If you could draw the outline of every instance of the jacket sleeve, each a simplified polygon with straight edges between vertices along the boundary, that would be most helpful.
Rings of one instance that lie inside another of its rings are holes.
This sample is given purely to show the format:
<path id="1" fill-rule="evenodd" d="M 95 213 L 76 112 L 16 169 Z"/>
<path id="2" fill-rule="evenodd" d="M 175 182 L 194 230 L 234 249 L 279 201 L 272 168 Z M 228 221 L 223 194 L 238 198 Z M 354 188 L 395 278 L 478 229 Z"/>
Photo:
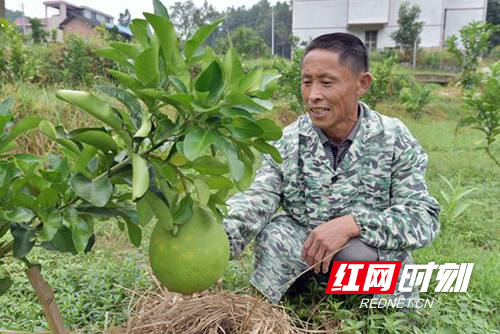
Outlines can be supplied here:
<path id="1" fill-rule="evenodd" d="M 403 125 L 402 131 L 396 139 L 392 165 L 390 193 L 390 207 L 380 212 L 362 205 L 355 207 L 352 213 L 360 230 L 360 239 L 367 244 L 381 249 L 392 250 L 409 250 L 423 247 L 430 243 L 439 232 L 439 222 L 438 217 L 440 209 L 438 202 L 429 194 L 425 181 L 425 173 L 427 168 L 428 158 L 417 141 L 410 133 L 408 129 Z"/>
<path id="2" fill-rule="evenodd" d="M 224 220 L 223 225 L 230 242 L 232 257 L 236 257 L 243 251 L 245 247 L 263 228 L 271 219 L 273 215 L 281 205 L 282 197 L 282 174 L 280 166 L 267 155 L 262 155 L 262 166 L 257 172 L 254 180 L 250 187 L 245 191 L 237 194 L 226 202 L 229 207 L 228 214 Z"/>

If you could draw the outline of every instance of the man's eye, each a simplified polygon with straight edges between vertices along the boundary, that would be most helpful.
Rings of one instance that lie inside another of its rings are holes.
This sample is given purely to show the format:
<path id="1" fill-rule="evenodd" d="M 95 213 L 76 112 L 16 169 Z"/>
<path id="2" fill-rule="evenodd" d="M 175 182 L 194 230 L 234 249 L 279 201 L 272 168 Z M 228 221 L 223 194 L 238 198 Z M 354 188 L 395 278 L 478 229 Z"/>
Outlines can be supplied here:
<path id="1" fill-rule="evenodd" d="M 325 86 L 329 86 L 333 85 L 333 82 L 331 81 L 322 81 L 321 84 Z"/>
<path id="2" fill-rule="evenodd" d="M 311 81 L 303 80 L 302 83 L 304 85 L 310 85 L 311 83 Z"/>

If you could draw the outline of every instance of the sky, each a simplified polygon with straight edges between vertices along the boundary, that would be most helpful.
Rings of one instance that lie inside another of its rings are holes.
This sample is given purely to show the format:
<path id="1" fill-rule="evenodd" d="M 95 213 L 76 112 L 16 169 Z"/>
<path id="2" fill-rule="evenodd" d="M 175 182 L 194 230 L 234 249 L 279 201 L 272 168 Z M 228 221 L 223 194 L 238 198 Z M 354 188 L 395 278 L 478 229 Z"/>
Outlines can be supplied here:
<path id="1" fill-rule="evenodd" d="M 103 0 L 65 0 L 69 3 L 80 6 L 87 6 L 108 14 L 114 17 L 116 23 L 120 13 L 124 12 L 125 9 L 128 8 L 133 18 L 142 18 L 142 12 L 153 12 L 152 0 L 113 0 L 109 1 Z M 31 17 L 45 18 L 45 7 L 43 4 L 44 0 L 5 0 L 5 7 L 10 10 L 21 10 L 21 4 L 24 3 L 25 15 Z M 218 11 L 222 11 L 231 6 L 237 7 L 245 5 L 247 8 L 258 2 L 258 0 L 207 0 L 209 4 L 212 4 Z M 162 0 L 166 7 L 168 8 L 176 2 L 182 0 Z M 193 0 L 196 6 L 201 6 L 204 0 Z M 49 9 L 48 15 L 50 16 L 58 12 L 54 9 Z"/>

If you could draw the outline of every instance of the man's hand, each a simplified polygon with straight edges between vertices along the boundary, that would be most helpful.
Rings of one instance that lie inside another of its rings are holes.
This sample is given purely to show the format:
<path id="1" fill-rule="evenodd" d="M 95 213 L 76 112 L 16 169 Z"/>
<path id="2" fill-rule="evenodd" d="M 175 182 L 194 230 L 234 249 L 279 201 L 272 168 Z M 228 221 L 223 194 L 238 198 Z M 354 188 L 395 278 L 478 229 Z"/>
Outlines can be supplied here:
<path id="1" fill-rule="evenodd" d="M 305 242 L 301 258 L 311 266 L 318 263 L 314 268 L 314 272 L 318 274 L 322 268 L 322 273 L 327 273 L 333 256 L 327 257 L 341 248 L 352 238 L 359 236 L 359 229 L 352 215 L 348 215 L 333 219 L 315 228 L 311 233 Z"/>

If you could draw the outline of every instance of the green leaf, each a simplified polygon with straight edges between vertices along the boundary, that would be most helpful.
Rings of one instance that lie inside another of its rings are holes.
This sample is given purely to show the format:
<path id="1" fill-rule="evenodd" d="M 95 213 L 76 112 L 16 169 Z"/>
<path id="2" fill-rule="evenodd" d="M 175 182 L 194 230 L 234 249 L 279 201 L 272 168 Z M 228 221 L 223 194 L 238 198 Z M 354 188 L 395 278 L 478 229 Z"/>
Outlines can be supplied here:
<path id="1" fill-rule="evenodd" d="M 166 140 L 174 134 L 176 130 L 176 126 L 175 125 L 171 120 L 166 117 L 161 119 L 158 122 L 158 127 L 155 129 L 153 137 L 153 141 L 154 143 L 158 143 L 162 142 Z"/>
<path id="2" fill-rule="evenodd" d="M 39 235 L 39 240 L 43 242 L 51 241 L 58 230 L 62 225 L 62 216 L 57 210 L 47 209 L 40 213 L 38 213 L 43 223 L 43 227 Z"/>
<path id="3" fill-rule="evenodd" d="M 237 188 L 242 192 L 246 190 L 251 184 L 253 180 L 254 174 L 254 172 L 253 161 L 245 156 L 246 155 L 242 155 L 242 159 L 244 163 L 245 167 L 245 171 L 243 176 L 241 180 L 237 181 L 236 184 Z"/>
<path id="4" fill-rule="evenodd" d="M 10 98 L 9 98 L 1 102 L 0 103 L 0 131 L 6 131 L 5 127 L 13 120 L 12 109 L 15 103 L 14 99 Z"/>
<path id="5" fill-rule="evenodd" d="M 152 47 L 145 50 L 136 58 L 135 63 L 135 72 L 138 78 L 143 84 L 148 85 L 153 82 L 157 81 L 159 73 L 158 70 L 159 62 L 158 55 L 158 51 L 156 47 Z"/>
<path id="6" fill-rule="evenodd" d="M 50 242 L 46 242 L 42 243 L 43 247 L 50 250 L 54 250 L 59 252 L 76 254 L 77 252 L 74 245 L 71 231 L 67 226 L 62 225 L 58 231 L 55 234 Z"/>
<path id="7" fill-rule="evenodd" d="M 54 140 L 58 137 L 57 136 L 56 130 L 54 126 L 51 122 L 46 120 L 43 120 L 39 123 L 38 128 L 39 130 L 49 138 L 53 140 Z"/>
<path id="8" fill-rule="evenodd" d="M 59 202 L 59 193 L 55 190 L 53 188 L 47 187 L 40 192 L 37 198 L 38 204 L 40 207 L 44 208 L 48 208 L 56 206 Z"/>
<path id="9" fill-rule="evenodd" d="M 260 89 L 261 91 L 265 91 L 269 89 L 272 90 L 271 85 L 273 89 L 274 87 L 278 81 L 277 81 L 281 76 L 281 74 L 277 71 L 273 69 L 274 70 L 268 70 L 264 71 L 261 83 Z"/>
<path id="10" fill-rule="evenodd" d="M 24 192 L 20 192 L 15 195 L 13 195 L 11 201 L 11 205 L 18 206 L 30 209 L 30 210 L 35 212 L 39 209 L 38 204 L 35 197 L 34 197 L 28 193 Z"/>
<path id="11" fill-rule="evenodd" d="M 5 147 L 18 136 L 28 131 L 37 127 L 43 118 L 40 117 L 28 117 L 23 119 L 14 125 L 10 132 L 0 143 L 0 151 Z"/>
<path id="12" fill-rule="evenodd" d="M 262 67 L 255 67 L 247 74 L 242 78 L 239 84 L 239 88 L 241 92 L 245 93 L 249 93 L 254 92 L 260 90 L 263 75 L 263 71 Z"/>
<path id="13" fill-rule="evenodd" d="M 169 15 L 167 10 L 160 0 L 153 0 L 154 13 L 167 19 L 169 19 Z"/>
<path id="14" fill-rule="evenodd" d="M 159 159 L 154 159 L 154 158 L 150 160 L 150 161 L 154 168 L 158 176 L 166 180 L 171 184 L 175 184 L 178 180 L 176 171 L 174 167 L 167 162 Z"/>
<path id="15" fill-rule="evenodd" d="M 95 88 L 99 91 L 116 99 L 122 103 L 130 112 L 133 118 L 137 118 L 141 115 L 142 109 L 140 103 L 134 95 L 129 92 L 125 90 L 120 88 L 107 85 L 96 85 Z"/>
<path id="16" fill-rule="evenodd" d="M 197 126 L 191 126 L 184 140 L 183 147 L 185 157 L 189 160 L 192 161 L 204 154 L 211 144 L 215 142 L 216 138 L 215 134 L 211 131 Z"/>
<path id="17" fill-rule="evenodd" d="M 105 206 L 108 202 L 110 198 L 113 191 L 113 187 L 109 179 L 105 176 L 99 178 L 94 180 L 91 180 L 79 173 L 71 177 L 70 182 L 72 188 L 76 195 L 89 202 L 96 206 L 101 207 Z"/>
<path id="18" fill-rule="evenodd" d="M 146 200 L 152 209 L 162 227 L 167 231 L 171 230 L 173 226 L 173 218 L 170 209 L 164 201 L 154 193 L 149 190 L 145 195 Z"/>
<path id="19" fill-rule="evenodd" d="M 198 158 L 193 161 L 192 166 L 195 170 L 204 175 L 222 175 L 228 173 L 229 169 L 227 165 L 214 158 L 211 156 L 203 156 Z"/>
<path id="20" fill-rule="evenodd" d="M 60 145 L 70 151 L 76 154 L 80 154 L 80 149 L 78 145 L 74 142 L 70 140 L 66 139 L 66 134 L 62 127 L 58 127 L 57 130 L 52 123 L 46 120 L 42 120 L 38 125 L 38 129 L 45 135 L 51 139 L 55 141 Z"/>
<path id="21" fill-rule="evenodd" d="M 88 168 L 89 164 L 93 157 L 95 157 L 97 153 L 97 148 L 93 146 L 87 145 L 85 145 L 78 158 L 75 163 L 75 171 L 83 174 L 90 178 L 92 177 L 91 173 L 89 173 L 89 169 Z"/>
<path id="22" fill-rule="evenodd" d="M 167 75 L 178 75 L 184 83 L 189 78 L 184 78 L 189 75 L 186 70 L 186 65 L 179 52 L 177 47 L 178 43 L 173 24 L 166 18 L 161 16 L 144 13 L 144 15 L 153 28 L 159 40 L 162 52 L 162 56 L 167 70 Z"/>
<path id="23" fill-rule="evenodd" d="M 233 117 L 230 124 L 226 125 L 226 126 L 233 136 L 235 138 L 239 140 L 243 140 L 248 139 L 254 137 L 258 137 L 263 134 L 263 130 L 256 122 L 245 117 Z"/>
<path id="24" fill-rule="evenodd" d="M 4 213 L 4 218 L 13 223 L 30 223 L 35 216 L 34 213 L 30 210 L 25 208 L 19 207 L 17 207 L 13 209 Z"/>
<path id="25" fill-rule="evenodd" d="M 274 140 L 272 141 L 279 140 L 282 136 L 282 129 L 278 126 L 272 120 L 263 118 L 256 121 L 259 126 L 263 131 L 263 133 L 258 137 L 260 138 L 267 141 L 268 140 Z"/>
<path id="26" fill-rule="evenodd" d="M 169 81 L 173 84 L 177 91 L 180 93 L 188 94 L 189 93 L 188 89 L 184 83 L 179 77 L 171 75 L 171 76 L 168 77 Z"/>
<path id="27" fill-rule="evenodd" d="M 88 244 L 91 237 L 93 233 L 93 225 L 91 221 L 88 221 L 77 215 L 76 215 L 69 218 L 70 226 L 72 235 L 73 243 L 77 252 L 83 252 Z"/>
<path id="28" fill-rule="evenodd" d="M 5 276 L 0 278 L 0 296 L 1 296 L 7 292 L 13 283 L 9 276 Z"/>
<path id="29" fill-rule="evenodd" d="M 175 226 L 176 225 L 181 225 L 187 222 L 192 218 L 193 212 L 193 201 L 190 195 L 188 193 L 180 202 L 176 209 L 173 218 Z"/>
<path id="30" fill-rule="evenodd" d="M 139 155 L 140 154 L 133 153 L 132 156 L 133 175 L 132 182 L 132 200 L 134 200 L 141 197 L 145 194 L 149 187 L 149 173 L 148 166 L 146 160 Z"/>
<path id="31" fill-rule="evenodd" d="M 128 60 L 127 56 L 125 55 L 121 52 L 113 48 L 103 48 L 95 51 L 98 56 L 114 61 L 120 64 L 128 67 L 132 67 L 132 65 Z"/>
<path id="32" fill-rule="evenodd" d="M 135 39 L 139 42 L 144 49 L 148 48 L 149 46 L 148 26 L 146 21 L 142 19 L 133 19 L 130 24 L 129 27 L 133 34 Z"/>
<path id="33" fill-rule="evenodd" d="M 222 189 L 226 188 L 229 189 L 233 188 L 233 184 L 230 180 L 225 177 L 221 176 L 209 176 L 207 179 L 207 183 L 210 188 L 213 189 Z"/>
<path id="34" fill-rule="evenodd" d="M 274 161 L 278 163 L 282 163 L 282 159 L 280 154 L 278 150 L 273 146 L 260 139 L 256 139 L 253 143 L 256 149 L 263 153 L 270 154 Z"/>
<path id="35" fill-rule="evenodd" d="M 117 80 L 123 85 L 133 91 L 136 91 L 144 88 L 144 85 L 138 80 L 134 77 L 128 74 L 113 70 L 107 69 L 107 71 L 111 76 Z"/>
<path id="36" fill-rule="evenodd" d="M 139 224 L 142 226 L 145 226 L 150 223 L 153 219 L 155 215 L 152 209 L 148 203 L 145 197 L 143 197 L 136 201 L 136 209 L 137 211 Z"/>
<path id="37" fill-rule="evenodd" d="M 5 186 L 9 185 L 11 181 L 16 175 L 18 171 L 17 171 L 16 167 L 12 162 L 4 160 L 0 160 L 0 189 Z"/>
<path id="38" fill-rule="evenodd" d="M 221 151 L 223 151 L 227 158 L 228 164 L 229 164 L 230 174 L 233 179 L 237 181 L 241 180 L 244 175 L 245 168 L 243 162 L 239 158 L 238 153 L 235 147 L 232 143 L 221 137 L 217 140 L 216 145 Z"/>
<path id="39" fill-rule="evenodd" d="M 109 105 L 100 99 L 89 93 L 80 91 L 61 90 L 56 93 L 57 97 L 69 103 L 79 107 L 116 130 L 121 130 L 122 123 L 119 117 L 115 115 L 113 111 Z"/>
<path id="40" fill-rule="evenodd" d="M 139 52 L 135 46 L 129 43 L 117 42 L 110 42 L 109 45 L 123 54 L 127 57 L 133 59 L 135 59 L 139 53 Z"/>
<path id="41" fill-rule="evenodd" d="M 118 150 L 118 146 L 109 133 L 105 130 L 101 128 L 83 128 L 71 131 L 68 135 L 69 138 L 75 141 L 85 143 L 89 145 L 93 146 L 99 149 L 104 153 L 115 152 Z"/>
<path id="42" fill-rule="evenodd" d="M 240 92 L 236 92 L 231 94 L 225 98 L 225 102 L 226 106 L 234 108 L 239 108 L 245 110 L 249 112 L 259 113 L 268 110 L 264 106 L 259 103 L 257 103 L 255 98 L 253 99 L 244 94 Z"/>
<path id="43" fill-rule="evenodd" d="M 7 115 L 11 115 L 12 111 L 13 108 L 15 104 L 15 100 L 12 98 L 8 98 L 1 102 L 0 103 L 0 115 L 4 116 Z"/>
<path id="44" fill-rule="evenodd" d="M 140 128 L 135 132 L 134 137 L 135 138 L 143 138 L 147 137 L 150 133 L 152 128 L 152 123 L 150 117 L 152 116 L 148 112 L 144 112 L 142 115 Z"/>
<path id="45" fill-rule="evenodd" d="M 188 62 L 198 49 L 205 41 L 220 25 L 223 19 L 219 19 L 210 24 L 205 25 L 198 29 L 194 34 L 185 44 L 184 53 Z"/>
<path id="46" fill-rule="evenodd" d="M 210 189 L 206 182 L 201 179 L 197 178 L 193 180 L 193 182 L 195 186 L 198 199 L 198 201 L 201 205 L 205 206 L 208 202 L 211 194 Z"/>
<path id="47" fill-rule="evenodd" d="M 237 87 L 241 79 L 243 78 L 244 74 L 242 66 L 236 51 L 232 46 L 228 50 L 224 58 L 224 71 L 226 79 L 226 91 L 230 92 L 234 91 Z"/>
<path id="48" fill-rule="evenodd" d="M 17 258 L 22 258 L 26 256 L 30 252 L 33 247 L 35 243 L 35 238 L 36 232 L 33 228 L 15 223 L 17 224 L 11 224 L 10 229 L 12 235 L 14 239 L 13 252 L 13 256 Z"/>
<path id="49" fill-rule="evenodd" d="M 199 92 L 208 92 L 208 98 L 211 99 L 216 98 L 219 94 L 223 86 L 223 75 L 221 67 L 217 61 L 213 61 L 198 77 L 195 82 L 195 90 Z"/>
<path id="50" fill-rule="evenodd" d="M 126 222 L 128 234 L 130 240 L 132 244 L 136 247 L 140 247 L 142 239 L 142 232 L 140 228 L 136 225 L 132 223 L 127 220 Z"/>

